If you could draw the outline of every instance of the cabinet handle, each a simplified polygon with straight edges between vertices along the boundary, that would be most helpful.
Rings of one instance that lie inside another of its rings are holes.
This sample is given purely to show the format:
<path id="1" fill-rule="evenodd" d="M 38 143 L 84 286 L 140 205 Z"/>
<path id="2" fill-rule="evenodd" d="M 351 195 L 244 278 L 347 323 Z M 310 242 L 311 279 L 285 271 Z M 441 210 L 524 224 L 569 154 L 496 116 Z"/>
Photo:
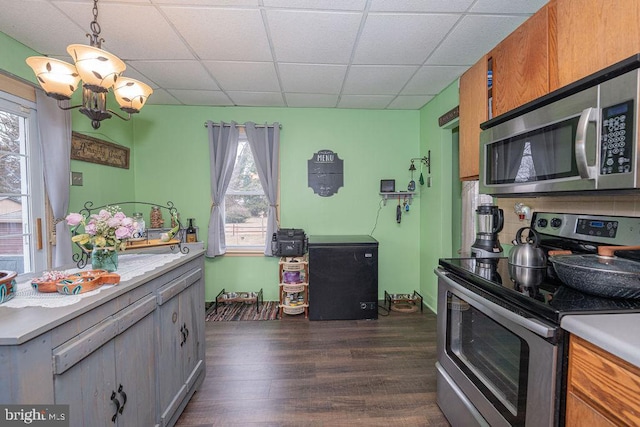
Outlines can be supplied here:
<path id="1" fill-rule="evenodd" d="M 186 340 L 186 335 L 184 330 L 184 326 L 182 326 L 180 330 L 181 336 L 182 334 L 182 339 L 180 344 L 181 348 L 184 344 Z"/>
<path id="2" fill-rule="evenodd" d="M 186 342 L 186 339 L 189 335 L 189 331 L 185 322 L 183 325 L 183 327 L 186 333 L 185 340 Z"/>
<path id="3" fill-rule="evenodd" d="M 120 410 L 121 405 L 116 396 L 116 392 L 114 391 L 112 391 L 111 400 L 116 406 L 116 410 L 114 414 L 111 419 L 113 423 L 115 423 L 118 415 L 118 413 Z"/>
<path id="4" fill-rule="evenodd" d="M 127 402 L 127 396 L 125 392 L 124 393 L 122 384 L 120 384 L 118 389 L 118 393 L 122 396 L 123 400 L 122 406 L 120 408 L 118 412 L 121 414 L 122 414 L 124 409 Z"/>

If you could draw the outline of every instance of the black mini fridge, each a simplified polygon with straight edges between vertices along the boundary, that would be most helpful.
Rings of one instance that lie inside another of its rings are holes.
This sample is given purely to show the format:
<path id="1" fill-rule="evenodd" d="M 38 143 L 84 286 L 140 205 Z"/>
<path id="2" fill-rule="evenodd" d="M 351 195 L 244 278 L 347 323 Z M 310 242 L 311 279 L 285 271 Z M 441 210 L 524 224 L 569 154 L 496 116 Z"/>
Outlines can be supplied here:
<path id="1" fill-rule="evenodd" d="M 377 305 L 378 297 L 378 241 L 367 235 L 310 235 L 308 243 L 309 271 L 309 320 L 335 320 L 378 319 Z"/>

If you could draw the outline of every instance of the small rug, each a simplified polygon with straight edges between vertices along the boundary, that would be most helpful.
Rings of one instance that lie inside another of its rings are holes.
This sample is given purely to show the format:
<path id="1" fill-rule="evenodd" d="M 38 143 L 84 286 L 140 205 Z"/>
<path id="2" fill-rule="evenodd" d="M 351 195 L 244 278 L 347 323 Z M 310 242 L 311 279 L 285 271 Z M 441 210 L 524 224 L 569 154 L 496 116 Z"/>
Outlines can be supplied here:
<path id="1" fill-rule="evenodd" d="M 246 304 L 242 302 L 236 302 L 229 304 L 222 304 L 218 305 L 217 312 L 214 312 L 214 306 L 212 305 L 206 310 L 206 321 L 230 321 L 253 320 L 273 320 L 277 319 L 278 309 L 278 301 L 266 301 L 260 305 L 260 309 L 258 312 L 255 304 Z"/>

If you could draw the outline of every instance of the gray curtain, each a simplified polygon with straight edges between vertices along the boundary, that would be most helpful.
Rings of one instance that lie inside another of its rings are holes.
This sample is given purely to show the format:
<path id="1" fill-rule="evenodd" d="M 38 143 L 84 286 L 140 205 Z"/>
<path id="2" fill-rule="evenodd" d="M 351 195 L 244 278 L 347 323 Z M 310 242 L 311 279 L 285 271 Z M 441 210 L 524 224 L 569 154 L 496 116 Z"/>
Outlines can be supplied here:
<path id="1" fill-rule="evenodd" d="M 271 126 L 265 125 L 258 128 L 254 122 L 246 122 L 245 129 L 247 139 L 253 154 L 261 184 L 269 203 L 266 235 L 270 236 L 278 230 L 277 219 L 277 188 L 279 165 L 279 151 L 280 127 L 279 123 L 275 123 Z M 268 256 L 272 256 L 271 243 L 271 238 L 266 238 L 264 254 Z"/>
<path id="2" fill-rule="evenodd" d="M 224 198 L 231 179 L 236 159 L 239 133 L 236 122 L 215 124 L 211 121 L 207 121 L 210 158 L 210 178 L 212 203 L 208 228 L 208 235 L 206 256 L 211 258 L 226 253 L 226 246 L 224 229 L 225 225 L 225 215 Z"/>
<path id="3" fill-rule="evenodd" d="M 43 91 L 36 89 L 37 120 L 43 156 L 45 188 L 48 196 L 55 220 L 56 243 L 53 248 L 52 259 L 52 267 L 63 266 L 72 263 L 72 245 L 69 227 L 64 219 L 68 212 L 70 190 L 69 185 L 70 175 L 71 131 L 71 113 L 59 108 L 56 100 L 45 95 Z"/>

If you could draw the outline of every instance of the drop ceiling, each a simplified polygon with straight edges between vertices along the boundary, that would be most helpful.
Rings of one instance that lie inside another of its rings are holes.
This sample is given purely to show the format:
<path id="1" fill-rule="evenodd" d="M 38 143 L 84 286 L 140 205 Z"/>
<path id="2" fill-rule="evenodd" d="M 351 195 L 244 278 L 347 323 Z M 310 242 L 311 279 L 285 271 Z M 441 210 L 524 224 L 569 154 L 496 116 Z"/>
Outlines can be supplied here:
<path id="1" fill-rule="evenodd" d="M 358 108 L 371 109 L 419 109 L 546 3 L 546 0 L 100 0 L 98 6 L 103 48 L 125 60 L 127 67 L 124 75 L 146 82 L 155 90 L 148 104 L 228 106 Z M 93 4 L 91 0 L 2 0 L 0 31 L 42 54 L 71 62 L 65 46 L 75 43 L 87 43 Z"/>

